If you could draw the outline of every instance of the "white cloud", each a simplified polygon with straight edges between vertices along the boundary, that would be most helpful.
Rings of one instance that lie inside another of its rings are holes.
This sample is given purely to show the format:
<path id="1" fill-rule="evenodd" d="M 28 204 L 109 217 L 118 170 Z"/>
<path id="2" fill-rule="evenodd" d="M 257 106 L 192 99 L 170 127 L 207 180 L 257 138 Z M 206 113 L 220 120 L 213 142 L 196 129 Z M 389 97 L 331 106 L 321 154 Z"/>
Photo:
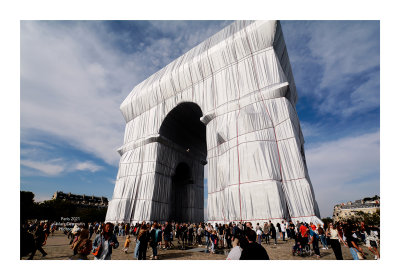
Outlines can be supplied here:
<path id="1" fill-rule="evenodd" d="M 72 170 L 83 171 L 87 171 L 85 170 L 92 172 L 96 172 L 102 169 L 102 167 L 93 163 L 94 162 L 86 161 L 84 162 L 82 162 L 75 164 L 76 165 L 72 167 Z"/>
<path id="2" fill-rule="evenodd" d="M 380 136 L 378 132 L 361 135 L 354 137 L 348 137 L 333 141 L 323 143 L 306 151 L 306 157 L 311 179 L 322 216 L 331 216 L 334 205 L 345 200 L 349 201 L 380 193 L 380 187 L 379 183 L 380 163 Z"/>
<path id="3" fill-rule="evenodd" d="M 379 23 L 375 21 L 336 21 L 300 22 L 283 22 L 283 30 L 286 40 L 289 44 L 289 54 L 293 69 L 296 83 L 302 90 L 301 94 L 310 96 L 315 99 L 315 107 L 322 114 L 330 114 L 346 118 L 358 113 L 362 113 L 379 107 L 379 80 L 380 50 Z"/>
<path id="4" fill-rule="evenodd" d="M 65 166 L 61 165 L 63 164 L 58 164 L 59 160 L 58 159 L 47 162 L 40 162 L 28 160 L 21 160 L 20 162 L 22 166 L 25 166 L 38 171 L 46 175 L 53 176 L 59 175 L 61 173 L 65 170 Z"/>
<path id="5" fill-rule="evenodd" d="M 151 34 L 138 40 L 146 40 L 146 46 L 133 41 L 132 34 L 108 31 L 103 22 L 65 22 L 21 21 L 21 139 L 28 142 L 32 136 L 52 135 L 80 150 L 94 155 L 109 164 L 116 165 L 119 159 L 116 149 L 122 145 L 125 123 L 118 107 L 135 85 L 181 54 L 182 49 L 187 50 L 196 39 L 200 42 L 209 35 L 219 30 L 218 26 L 209 26 L 201 38 L 201 27 L 195 32 L 181 28 L 182 32 L 171 37 L 151 39 Z M 134 45 L 130 53 L 124 52 L 115 45 L 116 41 Z M 177 27 L 159 24 L 156 26 L 174 30 L 184 23 L 177 22 Z"/>
<path id="6" fill-rule="evenodd" d="M 32 175 L 57 176 L 64 174 L 76 171 L 85 171 L 96 172 L 104 168 L 103 167 L 95 164 L 91 161 L 77 162 L 71 162 L 67 159 L 57 158 L 58 159 L 44 160 L 28 160 L 22 159 L 20 162 L 21 166 L 24 166 L 34 170 L 39 171 L 39 174 L 30 172 L 28 173 Z"/>

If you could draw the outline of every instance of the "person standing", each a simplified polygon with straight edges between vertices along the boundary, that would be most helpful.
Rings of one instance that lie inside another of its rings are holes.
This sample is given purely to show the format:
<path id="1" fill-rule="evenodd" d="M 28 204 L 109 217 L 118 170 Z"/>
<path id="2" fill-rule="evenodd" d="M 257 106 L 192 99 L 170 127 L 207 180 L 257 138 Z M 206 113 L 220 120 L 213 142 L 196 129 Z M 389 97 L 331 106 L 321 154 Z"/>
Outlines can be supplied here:
<path id="1" fill-rule="evenodd" d="M 282 233 L 280 224 L 279 221 L 276 225 L 276 231 L 279 232 L 279 238 L 282 239 Z"/>
<path id="2" fill-rule="evenodd" d="M 345 243 L 342 238 L 339 234 L 337 228 L 336 229 L 336 224 L 334 225 L 331 223 L 330 222 L 326 233 L 327 238 L 329 238 L 331 247 L 334 253 L 337 260 L 343 260 L 343 258 L 341 249 L 340 240 L 344 245 Z"/>
<path id="3" fill-rule="evenodd" d="M 193 245 L 194 229 L 194 224 L 190 224 L 188 228 L 188 242 L 190 246 Z"/>
<path id="4" fill-rule="evenodd" d="M 295 232 L 296 234 L 295 230 L 296 228 L 293 222 L 291 221 L 290 220 L 289 226 L 289 230 L 291 238 L 293 238 L 294 240 L 295 236 Z"/>
<path id="5" fill-rule="evenodd" d="M 285 241 L 286 229 L 286 225 L 285 221 L 282 221 L 282 222 L 280 226 L 281 236 L 283 241 Z"/>
<path id="6" fill-rule="evenodd" d="M 206 246 L 207 250 L 208 250 L 211 244 L 211 239 L 210 241 L 211 236 L 212 228 L 210 224 L 210 223 L 206 226 L 205 231 Z"/>
<path id="7" fill-rule="evenodd" d="M 168 221 L 167 223 L 166 221 L 165 226 L 163 233 L 164 240 L 165 244 L 164 243 L 164 248 L 167 249 L 170 247 L 169 243 L 171 239 L 172 226 L 171 225 Z"/>
<path id="8" fill-rule="evenodd" d="M 211 249 L 210 253 L 214 254 L 215 252 L 215 248 L 217 247 L 218 241 L 217 231 L 216 230 L 212 230 L 210 234 L 210 238 L 209 238 L 211 242 Z"/>
<path id="9" fill-rule="evenodd" d="M 245 232 L 245 236 L 248 243 L 243 249 L 242 254 L 241 252 L 240 260 L 269 260 L 269 257 L 265 248 L 256 242 L 256 231 L 247 229 Z M 242 243 L 241 240 L 240 243 Z"/>
<path id="10" fill-rule="evenodd" d="M 232 236 L 231 229 L 232 225 L 230 224 L 225 224 L 224 235 L 225 239 L 227 243 L 227 248 L 230 249 L 232 248 Z"/>
<path id="11" fill-rule="evenodd" d="M 261 245 L 262 237 L 262 231 L 260 225 L 259 227 L 259 223 L 257 223 L 256 227 L 257 243 Z"/>
<path id="12" fill-rule="evenodd" d="M 270 231 L 270 227 L 271 221 L 267 222 L 264 225 L 264 232 L 266 241 L 266 245 L 267 243 L 269 246 Z"/>
<path id="13" fill-rule="evenodd" d="M 310 238 L 309 243 L 307 244 L 313 245 L 313 249 L 318 259 L 321 257 L 320 255 L 318 239 L 318 235 L 314 230 L 310 229 L 308 231 Z"/>
<path id="14" fill-rule="evenodd" d="M 99 233 L 95 238 L 93 242 L 93 246 L 92 253 L 95 254 L 94 260 L 111 260 L 112 250 L 112 248 L 116 249 L 119 245 L 119 243 L 115 235 L 114 236 L 113 231 L 114 225 L 109 222 L 105 224 L 105 225 L 102 232 Z"/>
<path id="15" fill-rule="evenodd" d="M 146 256 L 147 248 L 149 240 L 149 233 L 146 224 L 142 224 L 137 239 L 140 242 L 139 247 L 139 251 L 138 260 L 146 260 Z"/>
<path id="16" fill-rule="evenodd" d="M 271 223 L 270 226 L 271 239 L 275 239 L 274 240 L 275 243 L 273 244 L 277 245 L 277 233 L 275 227 L 273 223 Z"/>
<path id="17" fill-rule="evenodd" d="M 90 240 L 94 232 L 94 228 L 92 224 L 93 223 L 89 223 L 88 227 L 89 233 L 89 238 Z"/>
<path id="18" fill-rule="evenodd" d="M 321 241 L 322 246 L 324 246 L 321 248 L 325 250 L 329 248 L 328 247 L 326 240 L 325 232 L 322 226 L 320 225 L 322 224 L 318 224 L 317 230 L 319 238 Z"/>
<path id="19" fill-rule="evenodd" d="M 233 242 L 233 247 L 230 251 L 226 259 L 227 260 L 240 260 L 240 257 L 243 250 L 240 246 L 239 241 L 239 239 L 235 238 Z"/>
<path id="20" fill-rule="evenodd" d="M 157 247 L 160 240 L 161 234 L 161 230 L 160 230 L 157 222 L 154 222 L 152 225 L 150 233 L 150 240 L 149 244 L 152 249 L 153 254 L 152 255 L 152 259 L 158 259 L 158 256 Z"/>
<path id="21" fill-rule="evenodd" d="M 201 224 L 200 223 L 197 229 L 197 242 L 198 246 L 202 246 L 202 239 L 203 233 L 203 229 Z"/>
<path id="22" fill-rule="evenodd" d="M 217 234 L 217 236 L 219 240 L 220 245 L 219 245 L 222 250 L 224 247 L 224 232 L 225 226 L 221 224 L 219 224 Z"/>

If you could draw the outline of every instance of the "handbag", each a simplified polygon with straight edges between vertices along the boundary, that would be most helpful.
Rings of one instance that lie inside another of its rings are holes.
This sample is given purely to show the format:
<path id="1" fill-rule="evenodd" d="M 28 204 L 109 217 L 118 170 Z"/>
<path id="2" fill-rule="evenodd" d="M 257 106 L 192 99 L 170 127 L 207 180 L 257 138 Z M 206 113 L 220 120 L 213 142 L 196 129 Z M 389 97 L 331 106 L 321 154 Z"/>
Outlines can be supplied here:
<path id="1" fill-rule="evenodd" d="M 98 247 L 91 253 L 96 257 L 100 256 L 101 252 L 102 245 L 102 241 L 100 241 L 100 243 Z"/>

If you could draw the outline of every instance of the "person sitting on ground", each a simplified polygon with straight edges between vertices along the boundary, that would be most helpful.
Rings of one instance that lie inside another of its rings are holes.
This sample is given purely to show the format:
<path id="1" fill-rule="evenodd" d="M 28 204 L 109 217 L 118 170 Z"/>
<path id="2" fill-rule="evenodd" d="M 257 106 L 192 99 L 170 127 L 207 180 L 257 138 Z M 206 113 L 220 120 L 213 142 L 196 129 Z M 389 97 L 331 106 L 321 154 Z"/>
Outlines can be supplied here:
<path id="1" fill-rule="evenodd" d="M 246 230 L 245 232 L 245 236 L 248 243 L 243 249 L 242 253 L 240 257 L 240 260 L 269 260 L 269 257 L 265 248 L 260 245 L 260 244 L 256 243 L 256 234 L 257 233 L 252 230 Z M 242 241 L 239 242 L 242 243 Z"/>

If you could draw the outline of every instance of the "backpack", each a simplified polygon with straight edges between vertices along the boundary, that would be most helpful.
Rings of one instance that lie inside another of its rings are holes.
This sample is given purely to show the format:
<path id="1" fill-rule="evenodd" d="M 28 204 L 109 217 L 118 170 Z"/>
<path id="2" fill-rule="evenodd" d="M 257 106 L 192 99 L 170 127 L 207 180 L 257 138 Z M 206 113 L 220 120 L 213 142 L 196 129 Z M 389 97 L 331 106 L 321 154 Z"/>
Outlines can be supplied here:
<path id="1" fill-rule="evenodd" d="M 156 241 L 157 243 L 162 241 L 162 236 L 161 231 L 160 229 L 156 229 L 155 236 Z"/>
<path id="2" fill-rule="evenodd" d="M 77 252 L 83 255 L 89 255 L 92 249 L 92 241 L 88 239 L 86 239 L 78 246 L 77 251 Z"/>

